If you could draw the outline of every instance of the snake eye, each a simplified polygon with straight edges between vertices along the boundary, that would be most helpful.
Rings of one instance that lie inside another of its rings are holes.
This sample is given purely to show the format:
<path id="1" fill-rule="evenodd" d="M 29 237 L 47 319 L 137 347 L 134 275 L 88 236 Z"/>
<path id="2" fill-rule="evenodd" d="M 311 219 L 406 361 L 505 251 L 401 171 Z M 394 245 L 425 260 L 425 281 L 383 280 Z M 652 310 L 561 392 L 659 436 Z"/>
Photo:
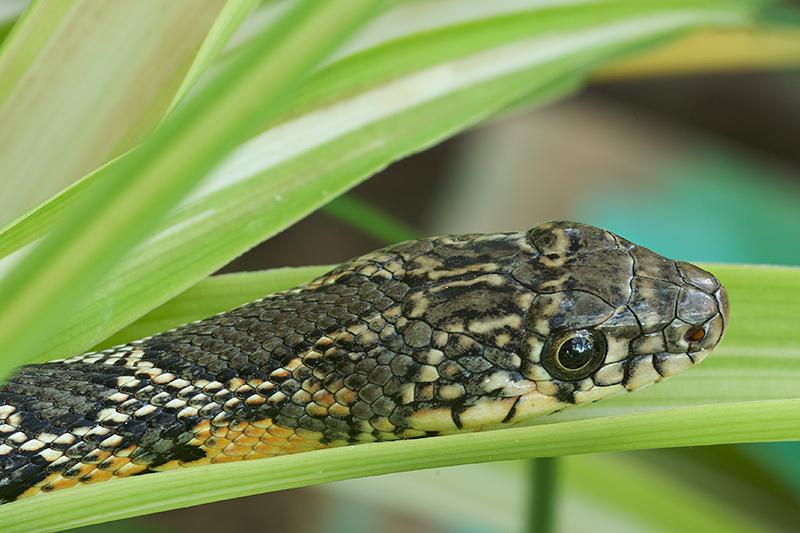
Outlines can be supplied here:
<path id="1" fill-rule="evenodd" d="M 541 359 L 544 369 L 555 378 L 564 381 L 576 381 L 586 378 L 597 370 L 605 359 L 607 348 L 605 337 L 601 334 L 591 330 L 581 330 L 571 331 L 550 337 L 544 345 Z"/>

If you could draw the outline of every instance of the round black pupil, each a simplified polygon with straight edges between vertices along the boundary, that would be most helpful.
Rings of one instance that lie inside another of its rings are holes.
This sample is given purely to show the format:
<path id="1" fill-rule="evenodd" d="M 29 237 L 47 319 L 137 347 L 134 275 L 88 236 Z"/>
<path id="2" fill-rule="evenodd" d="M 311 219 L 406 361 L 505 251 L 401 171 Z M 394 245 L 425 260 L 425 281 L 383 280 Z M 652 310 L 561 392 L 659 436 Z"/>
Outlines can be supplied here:
<path id="1" fill-rule="evenodd" d="M 591 360 L 594 346 L 591 339 L 584 337 L 574 337 L 564 342 L 558 353 L 560 364 L 565 368 L 571 370 L 576 370 L 584 366 Z"/>

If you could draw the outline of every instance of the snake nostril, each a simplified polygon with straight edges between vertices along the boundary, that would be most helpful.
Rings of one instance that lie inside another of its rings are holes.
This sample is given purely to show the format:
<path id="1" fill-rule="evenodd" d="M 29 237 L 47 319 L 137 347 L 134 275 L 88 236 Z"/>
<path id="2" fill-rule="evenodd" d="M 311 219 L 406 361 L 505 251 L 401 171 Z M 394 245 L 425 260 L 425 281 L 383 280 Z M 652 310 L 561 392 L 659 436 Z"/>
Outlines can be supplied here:
<path id="1" fill-rule="evenodd" d="M 705 337 L 706 333 L 704 329 L 698 326 L 694 326 L 689 328 L 684 335 L 684 339 L 688 342 L 697 342 L 701 341 Z"/>

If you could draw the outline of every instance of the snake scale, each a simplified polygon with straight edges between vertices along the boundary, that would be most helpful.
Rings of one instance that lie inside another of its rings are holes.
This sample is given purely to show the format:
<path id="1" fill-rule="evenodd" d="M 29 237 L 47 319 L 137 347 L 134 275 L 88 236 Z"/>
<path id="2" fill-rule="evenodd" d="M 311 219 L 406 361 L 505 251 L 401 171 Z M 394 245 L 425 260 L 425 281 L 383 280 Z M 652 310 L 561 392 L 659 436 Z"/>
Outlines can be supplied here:
<path id="1" fill-rule="evenodd" d="M 19 369 L 0 390 L 0 501 L 8 502 L 40 493 L 121 477 L 189 466 L 267 457 L 341 445 L 429 436 L 507 426 L 659 382 L 701 361 L 722 338 L 728 322 L 728 294 L 713 275 L 691 264 L 670 260 L 606 231 L 583 224 L 559 221 L 543 224 L 528 232 L 441 236 L 400 243 L 351 260 L 318 279 L 209 318 L 118 347 Z"/>

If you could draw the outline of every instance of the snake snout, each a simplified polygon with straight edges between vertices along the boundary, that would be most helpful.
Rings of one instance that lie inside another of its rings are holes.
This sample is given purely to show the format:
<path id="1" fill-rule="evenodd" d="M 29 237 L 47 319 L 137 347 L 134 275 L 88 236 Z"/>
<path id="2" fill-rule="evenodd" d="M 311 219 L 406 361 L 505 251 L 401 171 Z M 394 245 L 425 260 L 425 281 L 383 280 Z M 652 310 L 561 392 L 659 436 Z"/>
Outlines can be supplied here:
<path id="1" fill-rule="evenodd" d="M 688 263 L 677 262 L 678 269 L 684 281 L 681 289 L 677 307 L 677 320 L 665 331 L 670 347 L 669 351 L 673 353 L 685 352 L 689 354 L 700 353 L 704 356 L 720 342 L 723 337 L 729 321 L 729 305 L 727 291 L 713 274 Z"/>

